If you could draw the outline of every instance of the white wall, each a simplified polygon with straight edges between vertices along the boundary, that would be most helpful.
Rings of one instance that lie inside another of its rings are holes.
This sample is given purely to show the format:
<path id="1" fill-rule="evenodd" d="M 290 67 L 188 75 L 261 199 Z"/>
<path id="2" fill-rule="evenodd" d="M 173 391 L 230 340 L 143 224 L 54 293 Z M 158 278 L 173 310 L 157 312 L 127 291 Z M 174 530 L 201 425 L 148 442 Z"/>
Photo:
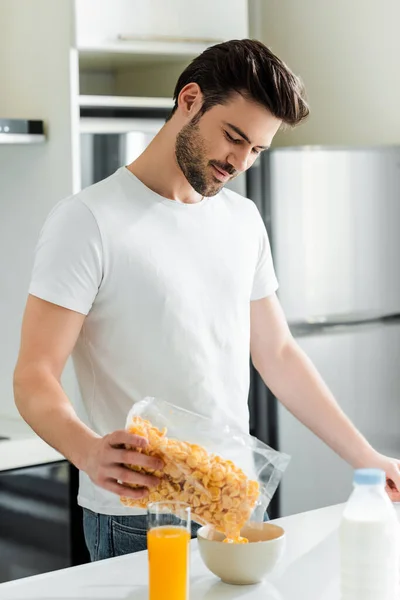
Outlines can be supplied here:
<path id="1" fill-rule="evenodd" d="M 400 14 L 400 4 L 399 0 L 310 0 L 250 0 L 258 8 L 262 24 L 258 31 L 254 18 L 252 23 L 253 35 L 257 30 L 261 35 L 261 39 L 297 73 L 301 75 L 306 84 L 312 113 L 308 122 L 296 130 L 280 135 L 277 140 L 279 145 L 304 144 L 400 144 L 400 36 L 399 32 Z"/>
<path id="2" fill-rule="evenodd" d="M 45 217 L 56 202 L 73 191 L 72 176 L 73 169 L 71 127 L 72 119 L 79 116 L 73 110 L 70 88 L 71 67 L 70 44 L 71 20 L 69 0 L 0 0 L 0 70 L 2 77 L 0 96 L 0 116 L 6 118 L 19 118 L 44 119 L 48 128 L 48 140 L 45 144 L 28 146 L 0 145 L 0 417 L 16 415 L 12 391 L 12 376 L 18 351 L 21 319 L 26 300 L 34 249 L 39 231 Z"/>

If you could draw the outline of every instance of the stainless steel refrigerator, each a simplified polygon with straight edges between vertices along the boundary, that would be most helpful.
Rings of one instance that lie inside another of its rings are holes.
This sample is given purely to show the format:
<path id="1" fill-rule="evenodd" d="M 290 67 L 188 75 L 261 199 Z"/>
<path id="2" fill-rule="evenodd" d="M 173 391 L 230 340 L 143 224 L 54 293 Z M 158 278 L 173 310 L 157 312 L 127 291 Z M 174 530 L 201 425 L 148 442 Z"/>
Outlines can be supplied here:
<path id="1" fill-rule="evenodd" d="M 321 373 L 342 408 L 376 449 L 390 455 L 400 457 L 400 147 L 363 148 L 296 147 L 272 150 L 248 176 L 249 194 L 258 204 L 270 232 L 276 269 L 280 286 L 278 294 L 294 336 Z M 279 514 L 286 515 L 345 501 L 351 491 L 351 469 L 268 393 L 253 371 L 253 388 L 250 398 L 253 407 L 253 433 L 293 456 L 279 489 Z"/>

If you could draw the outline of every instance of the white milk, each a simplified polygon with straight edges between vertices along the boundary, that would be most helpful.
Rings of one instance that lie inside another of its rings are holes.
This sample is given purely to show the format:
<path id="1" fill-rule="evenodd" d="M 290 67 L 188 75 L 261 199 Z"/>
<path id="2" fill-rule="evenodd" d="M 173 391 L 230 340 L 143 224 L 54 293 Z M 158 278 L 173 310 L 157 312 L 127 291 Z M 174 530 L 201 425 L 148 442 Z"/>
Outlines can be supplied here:
<path id="1" fill-rule="evenodd" d="M 354 489 L 345 508 L 340 527 L 341 581 L 341 600 L 399 600 L 400 539 L 400 528 L 396 512 L 385 490 L 385 473 L 378 469 L 359 469 L 354 473 Z"/>

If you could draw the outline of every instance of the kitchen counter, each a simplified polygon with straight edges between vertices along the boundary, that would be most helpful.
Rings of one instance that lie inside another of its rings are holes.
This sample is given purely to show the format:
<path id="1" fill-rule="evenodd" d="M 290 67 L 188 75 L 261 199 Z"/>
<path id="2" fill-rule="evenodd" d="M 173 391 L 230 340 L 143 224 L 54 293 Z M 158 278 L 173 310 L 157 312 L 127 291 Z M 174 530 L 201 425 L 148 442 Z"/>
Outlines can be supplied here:
<path id="1" fill-rule="evenodd" d="M 0 437 L 7 438 L 0 441 L 0 583 L 81 564 L 87 563 L 89 558 L 84 540 L 82 522 L 82 512 L 76 501 L 78 490 L 78 470 L 59 453 L 39 438 L 21 418 L 7 419 L 0 416 Z"/>
<path id="2" fill-rule="evenodd" d="M 286 531 L 287 541 L 285 555 L 281 563 L 263 584 L 248 586 L 231 586 L 223 583 L 207 570 L 200 557 L 196 540 L 192 540 L 191 565 L 191 585 L 190 600 L 226 600 L 230 599 L 255 600 L 339 600 L 339 559 L 337 531 L 344 505 L 337 505 L 276 520 Z M 147 551 L 133 554 L 24 579 L 0 585 L 0 600 L 98 600 L 147 600 Z"/>
<path id="3" fill-rule="evenodd" d="M 63 456 L 47 444 L 33 432 L 33 430 L 22 419 L 9 419 L 0 417 L 0 437 L 8 439 L 0 439 L 0 471 L 1 471 L 57 462 L 61 460 L 65 460 Z"/>

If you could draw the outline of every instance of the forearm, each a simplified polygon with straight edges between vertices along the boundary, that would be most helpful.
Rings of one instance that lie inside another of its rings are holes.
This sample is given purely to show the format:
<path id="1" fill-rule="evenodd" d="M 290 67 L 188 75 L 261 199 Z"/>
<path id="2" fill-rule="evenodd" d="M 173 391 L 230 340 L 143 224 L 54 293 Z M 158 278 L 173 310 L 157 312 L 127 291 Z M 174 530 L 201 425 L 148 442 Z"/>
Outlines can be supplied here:
<path id="1" fill-rule="evenodd" d="M 375 451 L 339 407 L 332 394 L 311 362 L 295 341 L 291 338 L 274 359 L 257 366 L 261 376 L 273 393 L 289 411 L 326 443 L 339 455 L 354 467 L 363 466 L 368 462 L 368 456 Z"/>
<path id="2" fill-rule="evenodd" d="M 56 377 L 48 371 L 33 368 L 22 373 L 16 372 L 14 379 L 14 392 L 16 405 L 21 415 L 24 419 L 40 437 L 59 452 L 80 469 L 85 470 L 85 464 L 90 448 L 94 441 L 100 437 L 84 424 L 77 416 L 69 400 Z"/>

